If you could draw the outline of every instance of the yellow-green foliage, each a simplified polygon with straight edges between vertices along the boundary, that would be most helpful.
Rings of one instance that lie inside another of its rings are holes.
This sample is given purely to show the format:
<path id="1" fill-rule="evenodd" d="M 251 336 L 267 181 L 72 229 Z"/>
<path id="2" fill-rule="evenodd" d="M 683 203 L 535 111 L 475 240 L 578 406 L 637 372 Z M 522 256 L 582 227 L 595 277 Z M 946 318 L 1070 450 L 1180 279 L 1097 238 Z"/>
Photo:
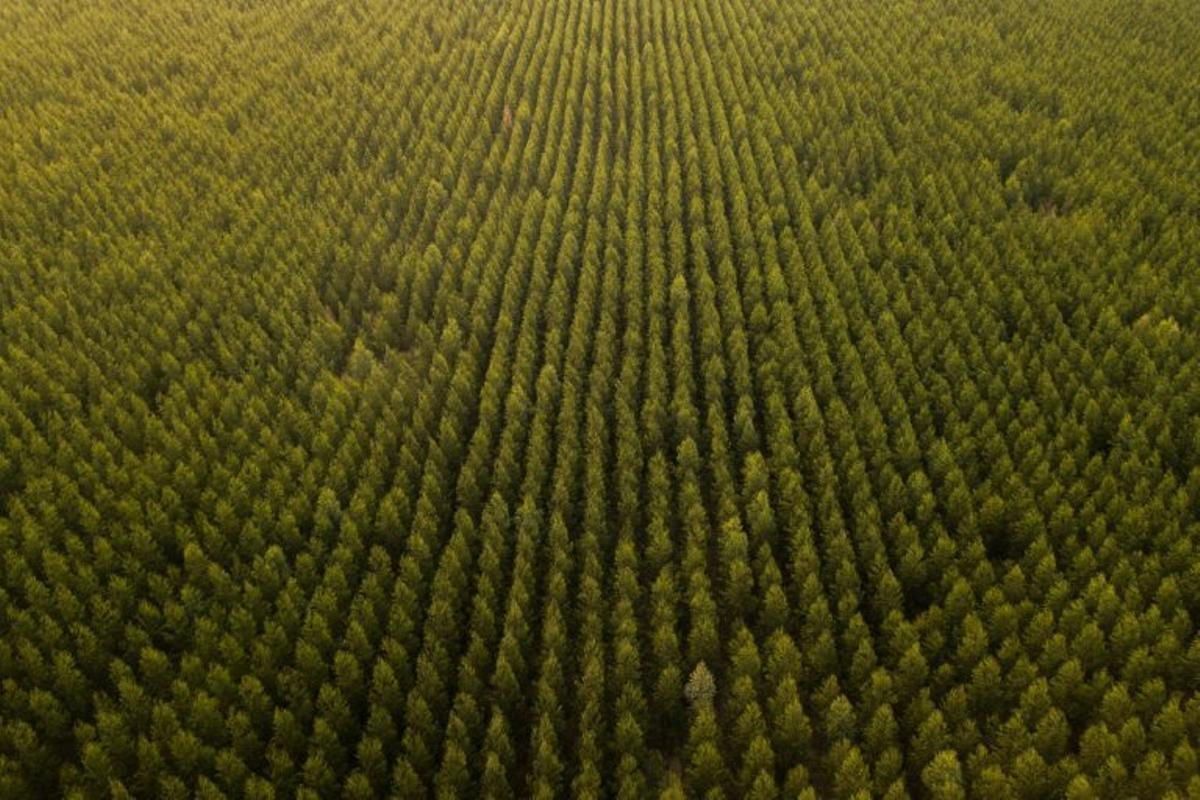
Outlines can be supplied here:
<path id="1" fill-rule="evenodd" d="M 1195 0 L 47 0 L 0 0 L 0 797 L 381 797 L 1116 798 L 1200 795 L 1200 248 L 1200 21 Z"/>

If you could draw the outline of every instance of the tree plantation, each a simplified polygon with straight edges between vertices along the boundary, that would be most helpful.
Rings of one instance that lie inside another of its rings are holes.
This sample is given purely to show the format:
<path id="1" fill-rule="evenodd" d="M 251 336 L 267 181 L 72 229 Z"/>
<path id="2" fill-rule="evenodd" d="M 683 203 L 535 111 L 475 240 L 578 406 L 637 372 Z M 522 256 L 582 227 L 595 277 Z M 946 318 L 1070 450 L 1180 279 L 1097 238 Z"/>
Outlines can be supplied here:
<path id="1" fill-rule="evenodd" d="M 1200 798 L 1200 7 L 1190 0 L 3 0 L 0 5 L 0 798 L 705 798 L 1072 798 Z"/>

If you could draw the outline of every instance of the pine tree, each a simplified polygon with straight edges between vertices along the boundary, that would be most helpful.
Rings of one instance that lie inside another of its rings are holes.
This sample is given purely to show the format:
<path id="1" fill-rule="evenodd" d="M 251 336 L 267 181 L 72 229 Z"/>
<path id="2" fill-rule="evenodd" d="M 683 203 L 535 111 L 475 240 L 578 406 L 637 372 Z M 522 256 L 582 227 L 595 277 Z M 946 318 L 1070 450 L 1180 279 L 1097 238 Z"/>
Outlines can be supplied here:
<path id="1" fill-rule="evenodd" d="M 922 783 L 931 796 L 943 800 L 959 800 L 966 797 L 966 794 L 961 767 L 956 753 L 951 750 L 942 750 L 923 769 L 921 775 Z"/>
<path id="2" fill-rule="evenodd" d="M 695 694 L 698 702 L 691 716 L 688 740 L 688 756 L 687 773 L 689 789 L 698 796 L 710 797 L 714 791 L 723 794 L 723 787 L 727 778 L 727 771 L 721 752 L 719 732 L 716 714 L 710 698 L 706 699 L 702 690 Z"/>

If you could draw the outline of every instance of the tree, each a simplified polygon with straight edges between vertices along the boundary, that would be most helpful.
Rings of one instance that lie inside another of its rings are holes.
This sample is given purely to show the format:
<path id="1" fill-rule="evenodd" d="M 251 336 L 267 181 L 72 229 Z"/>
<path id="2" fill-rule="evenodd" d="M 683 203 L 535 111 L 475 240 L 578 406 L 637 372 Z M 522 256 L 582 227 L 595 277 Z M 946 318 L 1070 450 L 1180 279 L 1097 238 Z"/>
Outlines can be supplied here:
<path id="1" fill-rule="evenodd" d="M 852 798 L 856 800 L 870 796 L 870 774 L 869 769 L 858 748 L 842 740 L 830 754 L 830 761 L 836 764 L 833 783 L 835 797 L 847 799 Z"/>
<path id="2" fill-rule="evenodd" d="M 715 697 L 716 689 L 714 678 L 702 660 L 696 666 L 690 675 L 684 690 L 684 695 L 694 710 L 698 710 L 707 705 L 711 705 Z"/>
<path id="3" fill-rule="evenodd" d="M 702 694 L 698 694 L 698 704 L 692 714 L 689 731 L 687 776 L 690 790 L 698 796 L 711 796 L 712 792 L 722 793 L 727 776 L 725 763 L 721 753 L 719 733 L 716 715 L 710 699 L 706 700 Z"/>
<path id="4" fill-rule="evenodd" d="M 559 754 L 554 727 L 544 713 L 534 729 L 534 737 L 532 745 L 532 764 L 530 774 L 529 795 L 540 800 L 548 800 L 558 795 L 564 767 Z"/>
<path id="5" fill-rule="evenodd" d="M 497 707 L 493 707 L 482 751 L 484 766 L 480 784 L 481 796 L 492 798 L 507 798 L 512 796 L 508 777 L 515 754 L 509 738 L 508 726 L 503 714 Z"/>
<path id="6" fill-rule="evenodd" d="M 967 797 L 961 768 L 956 751 L 944 750 L 936 754 L 932 760 L 924 767 L 921 773 L 922 783 L 932 798 L 939 800 L 962 800 Z"/>

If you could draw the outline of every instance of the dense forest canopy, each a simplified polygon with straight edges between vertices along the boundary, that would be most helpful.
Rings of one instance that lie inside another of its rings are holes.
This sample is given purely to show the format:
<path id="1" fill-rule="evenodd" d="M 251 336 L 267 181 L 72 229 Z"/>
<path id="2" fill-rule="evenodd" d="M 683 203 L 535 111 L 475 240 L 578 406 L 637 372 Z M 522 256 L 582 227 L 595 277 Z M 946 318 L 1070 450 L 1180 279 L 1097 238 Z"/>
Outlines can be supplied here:
<path id="1" fill-rule="evenodd" d="M 1193 0 L 211 0 L 3 0 L 0 4 L 0 609 L 0 797 L 290 798 L 1139 798 L 1200 796 L 1200 8 Z"/>

